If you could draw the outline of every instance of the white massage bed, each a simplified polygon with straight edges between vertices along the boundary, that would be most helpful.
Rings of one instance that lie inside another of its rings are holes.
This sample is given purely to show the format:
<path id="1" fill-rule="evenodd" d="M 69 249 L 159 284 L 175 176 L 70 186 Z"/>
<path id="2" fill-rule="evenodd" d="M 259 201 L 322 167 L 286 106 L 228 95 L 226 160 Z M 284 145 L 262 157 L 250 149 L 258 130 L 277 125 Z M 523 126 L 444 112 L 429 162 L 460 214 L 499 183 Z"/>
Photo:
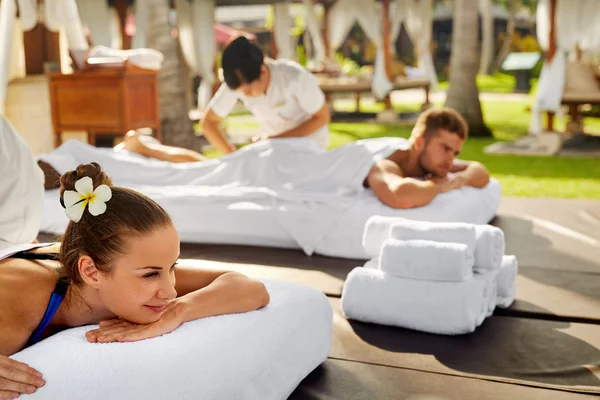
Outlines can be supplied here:
<path id="1" fill-rule="evenodd" d="M 371 191 L 362 189 L 362 182 L 375 158 L 385 156 L 390 150 L 390 140 L 373 139 L 367 141 L 368 157 L 359 160 L 361 147 L 348 148 L 353 154 L 337 154 L 334 162 L 341 159 L 340 165 L 331 166 L 331 160 L 319 160 L 310 163 L 307 175 L 317 175 L 325 168 L 341 170 L 348 176 L 343 191 L 327 191 L 331 184 L 327 176 L 315 183 L 309 177 L 297 184 L 297 191 L 286 192 L 282 189 L 267 193 L 252 185 L 230 187 L 225 183 L 249 179 L 248 169 L 254 168 L 259 179 L 286 180 L 291 173 L 286 171 L 284 176 L 270 177 L 264 165 L 249 165 L 246 159 L 241 168 L 228 158 L 222 164 L 206 167 L 201 173 L 209 177 L 193 184 L 169 186 L 144 185 L 115 182 L 146 194 L 164 207 L 173 219 L 182 241 L 196 243 L 215 243 L 303 249 L 308 254 L 316 253 L 335 257 L 367 259 L 361 244 L 364 225 L 368 218 L 374 215 L 394 216 L 429 221 L 455 221 L 484 224 L 493 218 L 500 202 L 501 192 L 499 183 L 494 179 L 483 189 L 465 188 L 440 195 L 425 207 L 407 210 L 395 210 L 382 204 Z M 59 190 L 46 191 L 41 231 L 60 234 L 65 230 L 68 220 L 59 202 Z M 321 190 L 309 192 L 305 188 L 308 184 Z M 267 147 L 256 158 L 272 149 Z M 232 169 L 225 174 L 221 172 L 226 168 Z M 160 181 L 165 173 L 160 169 Z M 214 184 L 222 180 L 222 187 Z M 182 174 L 180 168 L 173 174 Z M 91 161 L 79 158 L 78 162 Z M 284 163 L 288 160 L 283 159 L 276 162 Z M 215 178 L 217 172 L 224 176 Z M 297 173 L 293 178 L 300 181 Z M 312 196 L 317 201 L 309 201 Z"/>
<path id="2" fill-rule="evenodd" d="M 47 384 L 34 394 L 23 396 L 29 399 L 96 400 L 166 399 L 193 400 L 200 399 L 285 400 L 302 380 L 315 368 L 326 360 L 331 346 L 333 311 L 325 295 L 317 290 L 294 283 L 264 280 L 271 298 L 270 304 L 264 308 L 253 312 L 206 318 L 186 323 L 171 333 L 159 337 L 131 343 L 87 343 L 84 333 L 98 326 L 86 326 L 63 331 L 16 354 L 12 358 L 28 364 L 42 373 Z"/>
<path id="3" fill-rule="evenodd" d="M 241 201 L 203 202 L 203 187 L 173 187 L 163 188 L 148 186 L 134 187 L 154 199 L 165 208 L 172 218 L 183 242 L 198 243 L 211 243 L 290 248 L 303 248 L 300 244 L 279 221 L 278 217 L 282 212 L 273 208 L 268 201 L 257 200 Z M 493 179 L 485 189 L 465 188 L 438 196 L 433 202 L 424 207 L 407 210 L 394 210 L 384 205 L 369 191 L 359 194 L 359 200 L 333 223 L 321 239 L 317 241 L 314 252 L 319 254 L 336 257 L 367 259 L 361 244 L 364 225 L 369 217 L 375 215 L 394 216 L 427 221 L 456 221 L 483 224 L 489 222 L 494 216 L 499 205 L 501 196 L 500 185 Z M 46 191 L 41 231 L 60 234 L 64 232 L 68 221 L 60 204 L 58 190 Z M 316 211 L 297 223 L 296 228 L 315 224 L 322 214 Z"/>

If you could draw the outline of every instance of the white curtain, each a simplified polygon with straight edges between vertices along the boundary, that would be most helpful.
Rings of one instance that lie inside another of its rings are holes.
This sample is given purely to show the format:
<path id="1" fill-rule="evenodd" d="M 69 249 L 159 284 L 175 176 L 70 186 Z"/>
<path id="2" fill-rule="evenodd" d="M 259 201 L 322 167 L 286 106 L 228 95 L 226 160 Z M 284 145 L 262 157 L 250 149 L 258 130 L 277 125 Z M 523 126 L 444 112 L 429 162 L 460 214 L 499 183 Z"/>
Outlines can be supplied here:
<path id="1" fill-rule="evenodd" d="M 391 45 L 396 41 L 401 30 L 402 25 L 406 19 L 408 11 L 408 9 L 412 4 L 412 0 L 396 0 L 394 13 L 390 17 L 390 31 Z M 392 45 L 392 50 L 395 51 L 395 47 L 396 46 Z"/>
<path id="2" fill-rule="evenodd" d="M 296 58 L 296 47 L 291 35 L 291 31 L 293 27 L 293 22 L 291 17 L 288 3 L 278 3 L 274 5 L 274 23 L 273 32 L 278 53 L 278 58 L 292 59 Z"/>
<path id="3" fill-rule="evenodd" d="M 111 7 L 109 10 L 109 21 L 110 47 L 114 49 L 122 49 L 122 41 L 123 43 L 118 12 L 116 9 Z"/>
<path id="4" fill-rule="evenodd" d="M 317 17 L 313 0 L 302 0 L 306 13 L 306 18 L 305 23 L 313 43 L 314 55 L 314 60 L 318 63 L 322 63 L 326 59 L 324 39 L 323 38 L 321 25 Z"/>
<path id="5" fill-rule="evenodd" d="M 545 111 L 555 112 L 561 118 L 561 101 L 565 84 L 567 55 L 573 51 L 578 43 L 588 49 L 592 46 L 599 46 L 597 32 L 600 17 L 597 13 L 599 9 L 596 0 L 557 0 L 555 25 L 556 45 L 556 52 L 552 60 L 544 63 L 538 84 L 536 96 L 532 109 L 532 116 L 529 129 L 532 133 L 538 134 L 542 132 L 541 114 Z M 549 15 L 549 0 L 539 0 L 537 12 L 537 29 L 538 41 L 543 50 L 547 51 L 549 46 L 549 34 L 550 30 Z"/>
<path id="6" fill-rule="evenodd" d="M 135 34 L 132 40 L 132 47 L 133 49 L 146 47 L 147 30 L 148 16 L 148 11 L 147 0 L 136 0 L 134 7 L 135 23 L 136 27 Z"/>
<path id="7" fill-rule="evenodd" d="M 369 39 L 374 43 L 377 48 L 372 86 L 372 91 L 376 98 L 381 99 L 385 97 L 392 89 L 393 85 L 389 80 L 386 73 L 385 68 L 383 45 L 383 41 L 381 29 L 381 18 L 377 16 L 375 0 L 338 0 L 331 9 L 328 16 L 328 30 L 331 50 L 334 51 L 341 46 L 355 22 L 358 22 Z"/>
<path id="8" fill-rule="evenodd" d="M 25 56 L 24 47 L 23 30 L 21 25 L 20 19 L 16 19 L 14 27 L 14 31 L 13 38 L 11 54 L 11 63 L 8 76 L 8 82 L 14 79 L 20 78 L 24 78 L 26 74 Z"/>
<path id="9" fill-rule="evenodd" d="M 583 11 L 581 15 L 581 19 L 579 23 L 580 33 L 580 38 L 578 42 L 580 48 L 584 51 L 594 51 L 600 49 L 600 1 L 594 0 L 584 0 L 585 5 L 582 7 Z"/>
<path id="10" fill-rule="evenodd" d="M 0 37 L 4 41 L 3 46 L 0 47 L 0 115 L 3 115 L 10 67 L 11 65 L 10 58 L 12 54 L 12 49 L 13 37 L 15 26 L 17 8 L 14 0 L 2 0 L 0 3 Z"/>
<path id="11" fill-rule="evenodd" d="M 52 31 L 58 31 L 62 25 L 66 34 L 69 49 L 74 50 L 84 50 L 89 47 L 85 37 L 79 11 L 75 0 L 46 0 L 44 8 L 45 17 L 44 21 L 47 28 Z"/>
<path id="12" fill-rule="evenodd" d="M 356 5 L 354 0 L 337 0 L 328 13 L 328 40 L 330 43 L 330 49 L 332 53 L 328 56 L 333 56 L 336 50 L 341 46 L 348 35 L 357 18 L 358 10 L 355 10 Z"/>
<path id="13" fill-rule="evenodd" d="M 62 21 L 62 16 L 60 6 L 60 2 L 56 0 L 47 0 L 40 5 L 43 7 L 43 20 L 48 30 L 54 32 L 58 32 L 60 29 Z"/>
<path id="14" fill-rule="evenodd" d="M 396 10 L 395 19 L 401 19 L 414 46 L 417 55 L 418 67 L 429 80 L 432 88 L 436 87 L 438 83 L 437 79 L 437 75 L 430 48 L 432 35 L 432 20 L 433 0 L 401 0 L 396 6 L 403 5 L 404 10 Z M 399 25 L 396 29 L 399 31 Z"/>
<path id="15" fill-rule="evenodd" d="M 112 47 L 112 40 L 110 27 L 111 11 L 108 5 L 108 2 L 104 0 L 79 0 L 77 1 L 82 24 L 87 26 L 92 45 L 97 46 L 99 45 L 108 47 Z"/>
<path id="16" fill-rule="evenodd" d="M 37 0 L 17 0 L 19 8 L 19 15 L 20 25 L 23 31 L 28 31 L 34 28 L 37 24 Z"/>
<path id="17" fill-rule="evenodd" d="M 198 74 L 203 79 L 198 90 L 198 109 L 204 109 L 212 96 L 212 87 L 215 81 L 215 77 L 213 69 L 216 55 L 216 42 L 214 30 L 214 0 L 192 0 L 191 3 L 187 0 L 175 0 L 177 15 L 177 24 L 181 46 L 184 57 L 192 72 Z"/>

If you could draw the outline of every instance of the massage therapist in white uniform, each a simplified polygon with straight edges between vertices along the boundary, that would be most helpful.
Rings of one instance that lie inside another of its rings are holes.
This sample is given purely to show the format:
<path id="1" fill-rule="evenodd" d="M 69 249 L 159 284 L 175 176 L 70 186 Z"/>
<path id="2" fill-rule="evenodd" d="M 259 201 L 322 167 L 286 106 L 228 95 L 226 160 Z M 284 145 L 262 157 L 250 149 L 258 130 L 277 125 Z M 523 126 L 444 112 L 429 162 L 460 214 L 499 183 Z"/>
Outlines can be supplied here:
<path id="1" fill-rule="evenodd" d="M 327 147 L 329 139 L 328 125 L 330 121 L 330 113 L 316 77 L 294 61 L 286 60 L 273 60 L 265 57 L 260 49 L 246 38 L 242 36 L 231 41 L 223 51 L 222 64 L 224 82 L 211 100 L 207 107 L 202 127 L 204 134 L 208 141 L 224 154 L 235 151 L 236 147 L 228 142 L 220 129 L 220 122 L 229 115 L 239 99 L 260 123 L 262 135 L 253 139 L 254 141 L 267 138 L 275 139 L 280 138 L 306 137 L 312 139 L 323 149 Z"/>

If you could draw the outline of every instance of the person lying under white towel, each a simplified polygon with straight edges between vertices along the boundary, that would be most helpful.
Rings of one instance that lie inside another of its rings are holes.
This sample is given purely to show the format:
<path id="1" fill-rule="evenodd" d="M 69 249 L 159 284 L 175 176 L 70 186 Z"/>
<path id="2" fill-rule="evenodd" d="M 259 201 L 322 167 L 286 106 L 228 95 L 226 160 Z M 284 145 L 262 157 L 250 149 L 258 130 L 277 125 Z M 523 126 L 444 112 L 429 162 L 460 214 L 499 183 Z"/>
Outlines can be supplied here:
<path id="1" fill-rule="evenodd" d="M 263 283 L 233 272 L 197 269 L 181 265 L 176 267 L 180 249 L 179 237 L 168 214 L 154 201 L 132 190 L 113 186 L 111 180 L 96 163 L 81 166 L 61 176 L 61 202 L 70 221 L 60 244 L 25 252 L 7 249 L 0 253 L 0 367 L 0 399 L 13 398 L 23 393 L 31 393 L 45 384 L 42 375 L 28 366 L 7 357 L 61 330 L 73 327 L 99 323 L 100 328 L 86 332 L 87 341 L 96 343 L 136 341 L 169 333 L 185 322 L 211 316 L 246 312 L 266 306 L 271 299 Z"/>

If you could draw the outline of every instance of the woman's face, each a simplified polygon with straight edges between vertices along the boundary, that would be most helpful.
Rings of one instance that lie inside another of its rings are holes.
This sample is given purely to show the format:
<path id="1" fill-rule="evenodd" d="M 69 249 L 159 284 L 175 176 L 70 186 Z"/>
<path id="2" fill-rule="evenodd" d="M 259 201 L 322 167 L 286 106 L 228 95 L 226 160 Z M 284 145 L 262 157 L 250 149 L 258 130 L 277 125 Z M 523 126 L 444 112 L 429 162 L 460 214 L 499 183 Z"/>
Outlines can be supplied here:
<path id="1" fill-rule="evenodd" d="M 172 224 L 156 228 L 151 234 L 140 236 L 132 236 L 125 244 L 125 251 L 123 255 L 116 259 L 111 274 L 100 274 L 98 291 L 101 302 L 114 314 L 133 323 L 146 324 L 157 321 L 163 314 L 169 301 L 176 297 L 174 268 L 180 252 L 180 243 L 178 234 Z"/>

